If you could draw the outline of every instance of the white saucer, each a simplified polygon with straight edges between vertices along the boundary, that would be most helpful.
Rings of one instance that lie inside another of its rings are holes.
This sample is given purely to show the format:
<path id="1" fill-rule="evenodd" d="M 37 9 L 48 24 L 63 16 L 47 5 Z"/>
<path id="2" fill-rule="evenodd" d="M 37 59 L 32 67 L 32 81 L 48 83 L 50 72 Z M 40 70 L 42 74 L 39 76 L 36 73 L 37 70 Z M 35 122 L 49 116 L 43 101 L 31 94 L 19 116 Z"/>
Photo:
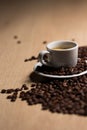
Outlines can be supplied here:
<path id="1" fill-rule="evenodd" d="M 33 69 L 35 73 L 36 73 L 42 76 L 52 78 L 70 78 L 80 76 L 86 74 L 87 74 L 87 70 L 84 71 L 80 73 L 71 75 L 61 75 L 63 76 L 57 75 L 45 74 L 45 73 L 37 71 L 37 67 L 41 66 L 40 67 L 43 65 L 39 62 L 37 63 L 36 63 Z M 87 61 L 86 62 L 87 64 Z"/>

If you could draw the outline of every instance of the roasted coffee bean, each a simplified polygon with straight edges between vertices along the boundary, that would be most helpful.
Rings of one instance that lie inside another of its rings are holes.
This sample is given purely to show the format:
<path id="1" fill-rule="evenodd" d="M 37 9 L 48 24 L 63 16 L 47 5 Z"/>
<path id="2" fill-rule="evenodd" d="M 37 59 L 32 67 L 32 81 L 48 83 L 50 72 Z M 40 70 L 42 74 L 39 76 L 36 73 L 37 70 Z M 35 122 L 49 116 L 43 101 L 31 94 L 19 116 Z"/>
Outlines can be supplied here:
<path id="1" fill-rule="evenodd" d="M 85 59 L 86 56 L 87 58 L 87 46 L 83 47 L 79 47 L 78 53 L 79 51 L 78 55 L 79 57 Z"/>
<path id="2" fill-rule="evenodd" d="M 1 93 L 5 94 L 3 93 L 6 93 L 6 91 L 7 90 L 3 89 L 2 88 Z"/>
<path id="3" fill-rule="evenodd" d="M 29 89 L 26 84 L 23 84 L 21 88 L 22 90 L 25 89 L 23 90 L 28 90 Z"/>
<path id="4" fill-rule="evenodd" d="M 17 44 L 21 44 L 21 41 L 19 40 L 18 39 Z"/>
<path id="5" fill-rule="evenodd" d="M 13 91 L 14 93 L 14 89 L 7 89 L 6 92 L 8 94 L 12 93 Z"/>
<path id="6" fill-rule="evenodd" d="M 14 35 L 14 39 L 18 39 L 18 36 L 16 35 Z"/>
<path id="7" fill-rule="evenodd" d="M 29 89 L 26 85 L 24 88 L 24 90 L 28 90 Z"/>
<path id="8" fill-rule="evenodd" d="M 23 99 L 25 96 L 25 92 L 23 91 L 21 91 L 19 97 L 19 98 Z"/>
<path id="9" fill-rule="evenodd" d="M 28 105 L 34 105 L 34 103 L 32 99 L 33 98 L 27 100 Z"/>
<path id="10" fill-rule="evenodd" d="M 47 44 L 47 41 L 43 41 L 43 44 Z"/>
<path id="11" fill-rule="evenodd" d="M 33 84 L 32 83 L 31 87 L 35 87 L 37 85 Z"/>
<path id="12" fill-rule="evenodd" d="M 65 88 L 67 86 L 67 82 L 64 82 L 63 85 Z"/>
<path id="13" fill-rule="evenodd" d="M 11 102 L 15 102 L 16 100 L 16 98 L 12 97 L 11 100 Z"/>
<path id="14" fill-rule="evenodd" d="M 17 98 L 18 93 L 16 92 L 15 91 L 12 95 L 13 98 Z"/>
<path id="15" fill-rule="evenodd" d="M 18 92 L 22 90 L 20 88 L 16 88 L 15 90 L 14 88 L 14 92 Z"/>
<path id="16" fill-rule="evenodd" d="M 12 99 L 12 95 L 8 95 L 10 96 L 7 96 L 7 99 Z"/>
<path id="17" fill-rule="evenodd" d="M 34 60 L 38 60 L 38 57 L 32 56 L 32 57 L 24 60 L 24 62 L 26 62 Z"/>
<path id="18" fill-rule="evenodd" d="M 72 41 L 75 41 L 75 38 L 72 38 Z"/>
<path id="19" fill-rule="evenodd" d="M 23 61 L 26 62 L 30 60 L 26 59 Z"/>
<path id="20" fill-rule="evenodd" d="M 15 102 L 17 98 L 18 93 L 16 92 L 14 92 L 11 96 L 11 102 Z"/>
<path id="21" fill-rule="evenodd" d="M 37 58 L 34 56 L 31 57 L 32 61 L 33 60 Z"/>

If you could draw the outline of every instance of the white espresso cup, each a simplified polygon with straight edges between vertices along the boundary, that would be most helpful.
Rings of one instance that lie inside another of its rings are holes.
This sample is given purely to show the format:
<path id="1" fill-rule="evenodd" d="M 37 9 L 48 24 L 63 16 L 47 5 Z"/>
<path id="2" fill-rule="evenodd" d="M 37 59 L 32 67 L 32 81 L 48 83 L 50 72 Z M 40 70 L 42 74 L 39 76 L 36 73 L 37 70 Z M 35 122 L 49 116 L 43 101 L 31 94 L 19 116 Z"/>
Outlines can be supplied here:
<path id="1" fill-rule="evenodd" d="M 39 61 L 44 65 L 57 68 L 62 66 L 66 67 L 64 66 L 69 67 L 75 67 L 77 63 L 78 57 L 78 44 L 76 42 L 64 40 L 60 40 L 62 41 L 54 41 L 48 44 L 47 44 L 46 48 L 48 49 L 46 50 L 44 50 L 39 53 Z"/>

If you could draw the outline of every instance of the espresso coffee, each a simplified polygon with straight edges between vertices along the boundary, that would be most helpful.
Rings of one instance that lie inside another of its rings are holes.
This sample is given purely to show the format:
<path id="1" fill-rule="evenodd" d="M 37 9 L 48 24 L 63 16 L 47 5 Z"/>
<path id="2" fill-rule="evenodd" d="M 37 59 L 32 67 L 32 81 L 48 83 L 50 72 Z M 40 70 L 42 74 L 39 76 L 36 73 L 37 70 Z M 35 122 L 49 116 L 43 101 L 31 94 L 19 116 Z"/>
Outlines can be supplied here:
<path id="1" fill-rule="evenodd" d="M 57 48 L 53 48 L 53 50 L 59 50 L 64 49 L 68 49 L 70 48 L 60 47 L 55 47 Z"/>
<path id="2" fill-rule="evenodd" d="M 74 46 L 61 46 L 53 48 L 53 50 L 57 50 L 68 49 L 72 48 Z"/>

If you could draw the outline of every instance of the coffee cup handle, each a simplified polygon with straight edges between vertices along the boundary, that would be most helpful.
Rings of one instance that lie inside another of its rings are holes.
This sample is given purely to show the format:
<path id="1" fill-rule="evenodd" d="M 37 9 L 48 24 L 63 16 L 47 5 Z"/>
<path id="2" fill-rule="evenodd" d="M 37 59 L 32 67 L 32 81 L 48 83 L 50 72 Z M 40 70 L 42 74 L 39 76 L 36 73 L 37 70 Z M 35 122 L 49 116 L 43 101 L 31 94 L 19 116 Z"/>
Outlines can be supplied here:
<path id="1" fill-rule="evenodd" d="M 40 62 L 44 65 L 49 66 L 50 66 L 49 61 L 49 59 L 46 63 L 45 57 L 46 55 L 48 59 L 49 55 L 51 54 L 47 51 L 44 50 L 39 53 L 39 57 L 38 57 Z"/>

